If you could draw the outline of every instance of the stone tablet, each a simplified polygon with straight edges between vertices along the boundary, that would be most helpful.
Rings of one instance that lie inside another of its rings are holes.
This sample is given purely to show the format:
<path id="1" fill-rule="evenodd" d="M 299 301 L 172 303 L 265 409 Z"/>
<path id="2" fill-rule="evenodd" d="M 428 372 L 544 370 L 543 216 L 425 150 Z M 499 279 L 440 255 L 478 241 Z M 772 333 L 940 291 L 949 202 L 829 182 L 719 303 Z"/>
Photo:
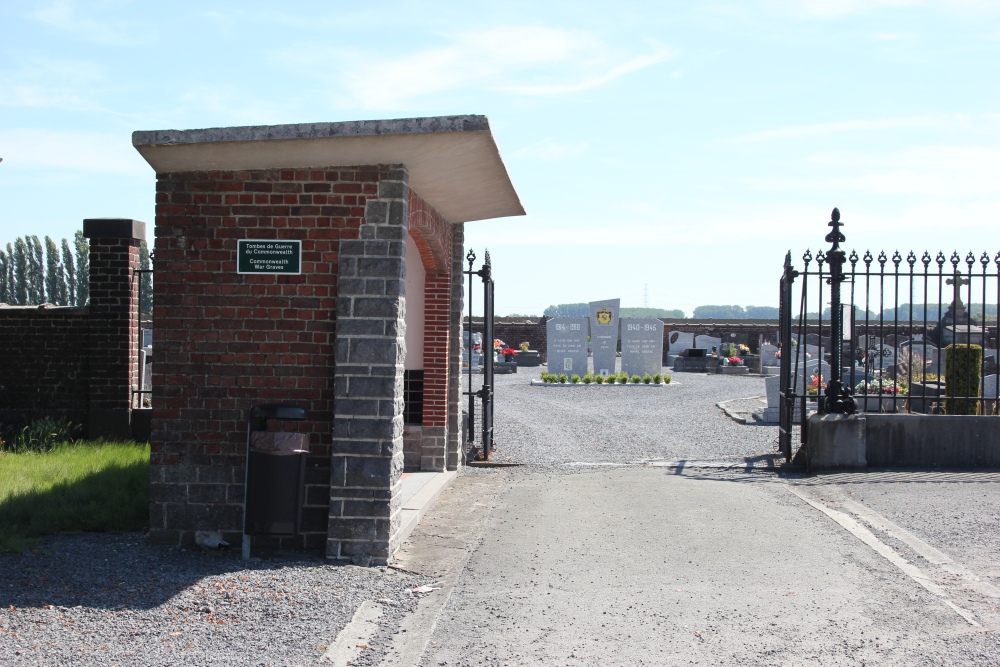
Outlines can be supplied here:
<path id="1" fill-rule="evenodd" d="M 621 363 L 622 370 L 631 376 L 637 374 L 641 377 L 645 374 L 654 375 L 662 371 L 663 324 L 659 319 L 651 318 L 623 318 L 621 322 L 621 346 L 622 350 Z"/>
<path id="2" fill-rule="evenodd" d="M 980 393 L 982 397 L 992 399 L 996 397 L 998 388 L 997 385 L 997 374 L 989 374 L 982 378 L 981 385 L 981 391 Z"/>
<path id="3" fill-rule="evenodd" d="M 762 366 L 779 366 L 779 360 L 776 355 L 779 348 L 777 346 L 768 344 L 762 344 L 760 350 Z"/>
<path id="4" fill-rule="evenodd" d="M 676 331 L 672 331 L 669 335 L 668 340 L 668 353 L 672 355 L 677 355 L 687 349 L 695 347 L 694 343 L 695 339 L 694 334 Z"/>
<path id="5" fill-rule="evenodd" d="M 606 375 L 616 371 L 617 350 L 618 342 L 619 299 L 590 302 L 590 332 L 595 374 Z"/>
<path id="6" fill-rule="evenodd" d="M 710 355 L 714 346 L 715 349 L 715 353 L 718 353 L 721 345 L 721 338 L 704 335 L 699 335 L 695 337 L 695 347 L 706 349 Z"/>
<path id="7" fill-rule="evenodd" d="M 587 318 L 581 317 L 555 317 L 546 322 L 547 336 L 547 354 L 548 372 L 554 374 L 560 374 L 564 373 L 570 376 L 577 374 L 583 377 L 588 371 L 588 335 Z"/>
<path id="8" fill-rule="evenodd" d="M 765 378 L 765 386 L 768 408 L 772 408 L 776 409 L 780 407 L 780 376 L 769 376 Z"/>

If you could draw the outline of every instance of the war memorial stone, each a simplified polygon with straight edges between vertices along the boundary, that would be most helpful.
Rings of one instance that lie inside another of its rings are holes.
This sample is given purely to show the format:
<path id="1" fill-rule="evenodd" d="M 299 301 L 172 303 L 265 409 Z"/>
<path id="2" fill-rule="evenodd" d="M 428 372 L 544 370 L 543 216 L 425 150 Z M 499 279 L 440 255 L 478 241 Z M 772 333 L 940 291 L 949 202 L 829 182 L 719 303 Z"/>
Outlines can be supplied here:
<path id="1" fill-rule="evenodd" d="M 591 347 L 593 355 L 595 374 L 607 375 L 616 371 L 619 311 L 620 299 L 607 300 L 590 302 L 590 313 Z"/>
<path id="2" fill-rule="evenodd" d="M 588 322 L 586 317 L 556 317 L 548 320 L 546 324 L 548 372 L 556 374 L 565 373 L 569 375 L 576 374 L 583 376 L 588 372 Z"/>
<path id="3" fill-rule="evenodd" d="M 647 373 L 653 375 L 662 372 L 663 323 L 659 319 L 651 318 L 627 318 L 621 320 L 621 370 L 631 375 L 637 374 L 641 376 Z"/>

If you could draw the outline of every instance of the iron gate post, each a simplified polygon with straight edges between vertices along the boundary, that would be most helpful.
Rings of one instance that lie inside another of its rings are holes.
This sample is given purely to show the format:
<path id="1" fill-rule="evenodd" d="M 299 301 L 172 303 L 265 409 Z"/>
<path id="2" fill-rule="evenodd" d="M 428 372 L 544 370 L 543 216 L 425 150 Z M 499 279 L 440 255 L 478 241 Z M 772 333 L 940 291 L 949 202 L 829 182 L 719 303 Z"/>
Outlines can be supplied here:
<path id="1" fill-rule="evenodd" d="M 831 287 L 831 343 L 832 347 L 831 370 L 833 377 L 828 380 L 824 399 L 818 406 L 818 412 L 826 414 L 855 414 L 856 405 L 850 389 L 843 385 L 842 375 L 843 317 L 841 305 L 841 284 L 846 278 L 843 272 L 843 266 L 846 261 L 846 252 L 840 248 L 840 243 L 845 241 L 845 237 L 841 232 L 840 211 L 834 207 L 829 225 L 832 231 L 824 238 L 833 245 L 826 255 L 830 268 L 828 283 Z"/>
<path id="2" fill-rule="evenodd" d="M 782 277 L 779 282 L 780 287 L 779 304 L 779 347 L 780 351 L 779 368 L 779 449 L 788 462 L 792 457 L 791 433 L 793 426 L 794 401 L 791 374 L 792 353 L 791 334 L 791 309 L 792 285 L 798 274 L 792 267 L 790 250 L 786 255 Z"/>

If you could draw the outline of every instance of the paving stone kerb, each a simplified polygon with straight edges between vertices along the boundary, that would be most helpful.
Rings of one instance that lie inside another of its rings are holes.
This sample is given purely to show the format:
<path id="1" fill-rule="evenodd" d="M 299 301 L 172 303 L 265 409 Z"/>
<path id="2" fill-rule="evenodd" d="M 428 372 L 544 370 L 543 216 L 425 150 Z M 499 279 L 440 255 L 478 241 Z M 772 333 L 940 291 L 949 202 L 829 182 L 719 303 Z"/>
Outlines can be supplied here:
<path id="1" fill-rule="evenodd" d="M 311 434 L 301 535 L 255 539 L 254 546 L 321 551 L 331 558 L 360 558 L 386 564 L 397 546 L 403 449 L 407 237 L 414 239 L 424 270 L 424 395 L 419 463 L 424 470 L 455 469 L 460 463 L 457 379 L 460 361 L 462 277 L 462 223 L 442 214 L 436 203 L 462 218 L 499 211 L 522 213 L 483 116 L 135 133 L 132 142 L 157 171 L 156 265 L 154 346 L 158 355 L 153 377 L 151 538 L 168 543 L 191 543 L 196 530 L 220 531 L 232 543 L 241 533 L 247 412 L 254 404 L 285 403 L 307 408 L 307 420 L 282 426 Z M 302 241 L 302 274 L 237 274 L 236 243 L 242 238 Z M 494 193 L 483 183 L 471 184 L 468 198 L 454 183 L 469 177 L 434 171 L 449 166 L 457 170 L 504 177 Z M 412 162 L 381 160 L 393 150 Z"/>

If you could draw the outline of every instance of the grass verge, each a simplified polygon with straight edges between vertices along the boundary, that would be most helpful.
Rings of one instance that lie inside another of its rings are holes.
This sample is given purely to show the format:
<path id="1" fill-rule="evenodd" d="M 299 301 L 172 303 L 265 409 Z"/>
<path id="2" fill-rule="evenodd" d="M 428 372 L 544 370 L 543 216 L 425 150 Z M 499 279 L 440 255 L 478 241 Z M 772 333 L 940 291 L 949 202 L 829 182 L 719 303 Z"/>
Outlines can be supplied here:
<path id="1" fill-rule="evenodd" d="M 142 529 L 148 526 L 149 498 L 149 445 L 132 443 L 79 442 L 62 444 L 46 452 L 0 453 L 0 552 L 22 551 L 35 545 L 39 537 L 57 532 L 123 532 Z"/>

